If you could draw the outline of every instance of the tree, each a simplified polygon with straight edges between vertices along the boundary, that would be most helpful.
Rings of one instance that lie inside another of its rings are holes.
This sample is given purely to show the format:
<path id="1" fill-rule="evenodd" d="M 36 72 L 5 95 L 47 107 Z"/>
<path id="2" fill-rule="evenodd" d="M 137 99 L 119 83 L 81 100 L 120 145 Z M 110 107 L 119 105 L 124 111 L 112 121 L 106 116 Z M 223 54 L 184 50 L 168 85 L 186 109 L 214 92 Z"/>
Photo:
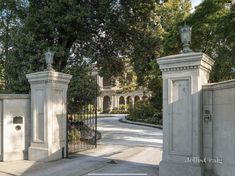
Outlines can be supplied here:
<path id="1" fill-rule="evenodd" d="M 27 81 L 24 75 L 29 72 L 43 70 L 44 65 L 43 54 L 49 46 L 55 53 L 55 59 L 54 68 L 58 71 L 62 71 L 71 64 L 68 62 L 72 55 L 73 59 L 73 63 L 88 57 L 91 63 L 96 63 L 101 75 L 116 76 L 120 75 L 124 68 L 123 57 L 129 56 L 134 64 L 137 72 L 144 69 L 139 66 L 146 62 L 142 58 L 148 58 L 155 54 L 160 46 L 161 32 L 160 34 L 161 27 L 156 20 L 155 10 L 158 5 L 154 0 L 149 1 L 139 0 L 119 1 L 115 0 L 83 1 L 67 0 L 55 1 L 51 0 L 45 1 L 29 0 L 25 9 L 26 15 L 19 20 L 20 24 L 15 32 L 10 34 L 13 38 L 12 47 L 7 60 L 7 88 L 15 92 L 27 92 L 28 86 Z"/>
<path id="2" fill-rule="evenodd" d="M 139 85 L 142 85 L 148 87 L 148 85 L 152 79 L 148 78 L 153 77 L 152 73 L 154 73 L 152 63 L 156 58 L 161 56 L 170 54 L 169 51 L 173 52 L 172 51 L 174 47 L 178 42 L 172 39 L 172 33 L 174 34 L 173 38 L 175 39 L 175 33 L 171 31 L 179 30 L 177 28 L 178 23 L 182 22 L 190 13 L 191 7 L 191 2 L 188 0 L 168 0 L 162 4 L 157 6 L 156 7 L 154 19 L 155 25 L 161 26 L 155 29 L 150 27 L 148 35 L 151 35 L 145 38 L 147 39 L 138 40 L 136 45 L 135 56 L 132 58 L 135 58 L 134 66 L 137 76 Z M 158 80 L 159 74 L 156 75 Z M 145 48 L 149 48 L 144 51 Z M 156 66 L 154 69 L 158 69 Z M 142 46 L 145 46 L 143 49 Z"/>
<path id="3" fill-rule="evenodd" d="M 70 114 L 74 114 L 78 112 L 80 107 L 80 111 L 81 110 L 81 106 L 90 104 L 94 105 L 96 97 L 99 95 L 99 88 L 97 84 L 96 79 L 91 73 L 93 72 L 87 64 L 83 62 L 79 66 L 77 65 L 66 69 L 65 72 L 71 74 L 73 77 L 69 85 L 68 94 L 68 113 Z"/>
<path id="4" fill-rule="evenodd" d="M 196 9 L 196 10 L 185 19 L 185 22 L 192 26 L 192 42 L 191 47 L 194 51 L 199 52 L 203 52 L 209 55 L 215 60 L 215 64 L 211 73 L 210 81 L 220 81 L 229 79 L 234 78 L 234 74 L 231 68 L 235 67 L 234 60 L 235 60 L 234 55 L 234 18 L 235 20 L 234 11 L 234 6 L 227 0 L 204 0 Z M 179 26 L 183 24 L 183 21 L 176 24 L 174 30 L 170 31 L 164 42 L 164 50 L 166 55 L 172 54 L 176 54 L 180 52 L 181 48 L 179 33 Z"/>
<path id="5" fill-rule="evenodd" d="M 162 111 L 162 81 L 161 72 L 157 63 L 155 62 L 151 62 L 151 64 L 152 70 L 148 79 L 149 79 L 148 87 L 149 91 L 153 92 L 152 93 L 152 97 L 151 95 L 150 101 L 156 109 L 160 112 Z"/>
<path id="6" fill-rule="evenodd" d="M 160 6 L 157 6 L 156 12 L 159 19 L 160 19 L 159 23 L 161 26 L 161 40 L 154 40 L 161 43 L 158 45 L 153 45 L 155 44 L 148 41 L 145 42 L 158 47 L 160 46 L 160 48 L 154 48 L 156 53 L 151 55 L 145 59 L 140 59 L 141 63 L 138 64 L 144 69 L 140 69 L 137 75 L 140 85 L 144 85 L 146 87 L 152 92 L 152 96 L 150 100 L 154 107 L 161 113 L 162 107 L 162 83 L 161 72 L 159 69 L 158 65 L 155 60 L 156 58 L 164 55 L 168 55 L 170 52 L 174 51 L 173 47 L 177 45 L 178 42 L 175 41 L 175 31 L 178 30 L 178 24 L 182 22 L 186 18 L 189 16 L 191 8 L 191 3 L 187 0 L 169 0 L 165 2 Z M 174 36 L 171 35 L 174 34 Z"/>
<path id="7" fill-rule="evenodd" d="M 170 0 L 163 4 L 163 7 L 159 9 L 159 12 L 161 16 L 163 28 L 164 28 L 164 36 L 162 44 L 162 51 L 161 56 L 174 54 L 179 53 L 181 47 L 179 33 L 179 27 L 190 14 L 191 8 L 191 2 L 187 0 L 179 0 L 173 1 L 175 0 Z"/>
<path id="8" fill-rule="evenodd" d="M 119 85 L 117 85 L 123 89 L 116 91 L 119 93 L 123 93 L 135 91 L 138 87 L 137 82 L 137 77 L 135 73 L 132 65 L 130 61 L 131 60 L 127 58 L 123 59 L 125 60 L 124 65 L 125 72 L 116 78 L 117 80 L 118 78 L 118 80 Z"/>
<path id="9" fill-rule="evenodd" d="M 16 29 L 20 24 L 20 20 L 18 20 L 24 16 L 24 9 L 26 2 L 22 0 L 10 0 L 8 1 L 1 1 L 0 4 L 0 71 L 1 69 L 0 78 L 1 82 L 5 80 L 5 65 L 6 60 L 8 60 L 9 51 L 12 46 L 13 40 L 13 35 Z"/>
<path id="10" fill-rule="evenodd" d="M 232 46 L 235 40 L 230 37 L 234 36 L 234 31 L 232 27 L 234 22 L 235 16 L 234 17 L 233 7 L 229 4 L 227 0 L 205 0 L 188 19 L 189 23 L 193 26 L 192 48 L 196 51 L 201 51 L 206 53 L 212 57 L 216 61 L 212 71 L 210 79 L 212 81 L 220 81 L 227 80 L 232 78 L 232 67 L 234 67 L 234 59 L 235 61 L 234 55 L 232 55 L 234 46 Z"/>

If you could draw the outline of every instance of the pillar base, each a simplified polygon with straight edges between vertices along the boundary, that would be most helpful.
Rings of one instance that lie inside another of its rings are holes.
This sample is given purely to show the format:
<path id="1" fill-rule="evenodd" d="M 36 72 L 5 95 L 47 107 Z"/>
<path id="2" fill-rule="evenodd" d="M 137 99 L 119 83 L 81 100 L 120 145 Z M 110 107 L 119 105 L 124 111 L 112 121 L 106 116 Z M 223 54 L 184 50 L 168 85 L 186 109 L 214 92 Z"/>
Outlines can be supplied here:
<path id="1" fill-rule="evenodd" d="M 53 153 L 50 153 L 48 149 L 47 148 L 37 147 L 29 147 L 28 159 L 32 161 L 52 161 L 56 160 L 61 159 L 63 158 L 62 153 L 63 153 L 62 149 L 60 149 L 57 151 Z"/>
<path id="2" fill-rule="evenodd" d="M 193 176 L 204 176 L 204 167 L 202 165 L 198 164 L 181 163 L 177 163 L 171 162 L 162 161 L 161 163 L 160 161 L 159 172 L 159 176 Z"/>

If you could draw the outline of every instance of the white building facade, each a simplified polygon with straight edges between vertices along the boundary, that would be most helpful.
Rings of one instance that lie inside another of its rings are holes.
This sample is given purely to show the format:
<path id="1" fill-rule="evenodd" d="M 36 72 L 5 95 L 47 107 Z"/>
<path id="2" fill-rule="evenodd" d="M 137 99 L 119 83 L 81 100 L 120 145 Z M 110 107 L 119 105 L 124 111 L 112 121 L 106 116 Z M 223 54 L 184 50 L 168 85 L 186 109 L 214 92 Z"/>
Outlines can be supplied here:
<path id="1" fill-rule="evenodd" d="M 148 91 L 146 91 L 146 88 L 140 87 L 134 91 L 128 92 L 123 92 L 118 80 L 117 78 L 115 81 L 115 85 L 113 85 L 110 79 L 107 79 L 98 75 L 96 76 L 97 80 L 97 84 L 99 85 L 101 94 L 97 98 L 97 106 L 98 112 L 102 112 L 107 113 L 112 112 L 112 110 L 127 110 L 129 105 L 130 106 L 134 107 L 134 105 L 137 101 L 149 98 L 152 94 Z"/>

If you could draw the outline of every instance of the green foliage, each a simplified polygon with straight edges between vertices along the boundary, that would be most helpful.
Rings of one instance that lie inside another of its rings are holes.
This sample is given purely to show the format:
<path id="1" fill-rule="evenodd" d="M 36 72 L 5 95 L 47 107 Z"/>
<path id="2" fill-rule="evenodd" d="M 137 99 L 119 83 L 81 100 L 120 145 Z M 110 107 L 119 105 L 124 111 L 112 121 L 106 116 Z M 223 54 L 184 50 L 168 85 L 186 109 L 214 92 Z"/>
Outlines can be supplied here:
<path id="1" fill-rule="evenodd" d="M 131 107 L 129 110 L 128 120 L 132 120 L 133 121 L 149 123 L 154 124 L 161 125 L 162 123 L 162 118 L 161 111 L 159 111 L 155 108 L 154 108 L 153 104 L 148 101 L 139 101 L 135 103 L 135 107 L 132 109 Z"/>
<path id="2" fill-rule="evenodd" d="M 128 114 L 129 112 L 128 111 L 124 109 L 119 109 L 121 108 L 117 109 L 119 108 L 114 108 L 111 112 L 111 114 Z"/>
<path id="3" fill-rule="evenodd" d="M 5 63 L 5 71 L 6 85 L 6 89 L 11 91 L 13 93 L 28 93 L 29 89 L 29 84 L 27 80 L 25 74 L 44 70 L 44 55 L 43 57 L 44 50 L 40 47 L 36 47 L 40 44 L 35 44 L 37 43 L 22 30 L 24 29 L 18 29 L 15 34 L 13 42 L 14 44 L 11 50 L 9 50 L 8 58 Z M 25 35 L 24 37 L 21 35 Z"/>
<path id="4" fill-rule="evenodd" d="M 9 0 L 7 1 L 0 1 L 0 62 L 1 66 L 0 73 L 0 79 L 1 83 L 3 83 L 7 82 L 6 73 L 5 73 L 7 70 L 6 66 L 11 50 L 14 45 L 14 37 L 18 30 L 18 28 L 21 24 L 20 19 L 24 17 L 25 13 L 25 3 L 27 3 L 23 0 Z M 1 86 L 1 90 L 2 92 L 4 88 L 8 86 L 3 85 L 5 86 Z M 14 70 L 12 66 L 11 68 L 9 69 Z M 3 92 L 9 92 L 7 91 L 9 90 L 5 91 Z"/>
<path id="5" fill-rule="evenodd" d="M 145 0 L 136 0 L 120 1 L 114 0 L 86 1 L 66 0 L 54 1 L 50 0 L 46 1 L 30 0 L 9 0 L 0 2 L 0 73 L 1 81 L 6 82 L 5 88 L 10 92 L 21 93 L 27 93 L 29 90 L 29 84 L 24 74 L 44 70 L 45 64 L 43 53 L 50 47 L 55 53 L 55 58 L 54 67 L 56 71 L 60 71 L 72 74 L 73 78 L 69 90 L 69 102 L 75 105 L 69 110 L 75 113 L 77 105 L 85 96 L 87 101 L 91 101 L 95 96 L 96 88 L 94 79 L 89 74 L 89 70 L 86 64 L 96 63 L 100 73 L 102 76 L 113 77 L 120 76 L 121 81 L 125 91 L 135 90 L 137 86 L 134 82 L 151 90 L 153 96 L 150 101 L 156 110 L 160 113 L 162 106 L 161 104 L 162 100 L 161 74 L 157 65 L 154 63 L 156 58 L 165 55 L 178 54 L 181 49 L 179 33 L 179 27 L 184 21 L 193 26 L 192 41 L 192 50 L 205 52 L 216 60 L 211 76 L 211 81 L 219 81 L 234 78 L 235 74 L 232 70 L 235 65 L 235 20 L 234 5 L 228 8 L 227 0 L 204 0 L 202 4 L 198 6 L 194 13 L 189 14 L 191 5 L 189 0 L 170 0 L 166 1 L 162 4 L 158 4 L 155 0 L 143 1 Z M 127 77 L 122 75 L 126 67 L 125 62 L 126 57 L 130 60 L 131 66 L 135 73 L 130 72 L 134 81 L 128 81 Z"/>
<path id="6" fill-rule="evenodd" d="M 118 106 L 120 107 L 118 108 L 113 108 L 111 112 L 111 114 L 128 114 L 129 112 L 129 108 L 132 106 L 128 104 L 124 105 L 126 104 L 122 104 Z"/>
<path id="7" fill-rule="evenodd" d="M 181 44 L 180 43 L 179 29 L 179 25 L 189 16 L 191 8 L 191 3 L 189 0 L 185 1 L 179 0 L 170 0 L 163 4 L 162 8 L 159 8 L 159 14 L 161 15 L 162 19 L 162 23 L 164 30 L 164 38 L 162 44 L 163 50 L 161 54 L 161 56 L 166 55 L 170 55 L 173 53 L 179 53 Z"/>
<path id="8" fill-rule="evenodd" d="M 192 26 L 192 43 L 191 47 L 194 51 L 199 52 L 203 52 L 209 55 L 215 60 L 215 64 L 211 73 L 210 80 L 213 82 L 226 80 L 234 78 L 234 73 L 232 69 L 235 65 L 235 50 L 235 36 L 234 28 L 235 26 L 235 20 L 234 5 L 230 4 L 228 0 L 204 0 L 196 9 L 193 13 L 186 18 L 185 21 Z M 178 21 L 173 28 L 167 35 L 164 41 L 164 55 L 178 54 L 181 49 L 180 39 L 179 34 L 179 26 L 183 24 L 183 21 Z"/>
<path id="9" fill-rule="evenodd" d="M 210 56 L 215 60 L 215 64 L 212 71 L 210 79 L 214 82 L 215 81 L 221 81 L 233 78 L 232 67 L 235 67 L 234 46 L 235 39 L 234 38 L 235 33 L 233 27 L 235 24 L 235 15 L 233 11 L 234 7 L 229 8 L 227 0 L 205 0 L 188 19 L 189 23 L 193 26 L 192 48 L 196 51 L 201 51 L 206 53 Z"/>
<path id="10" fill-rule="evenodd" d="M 74 114 L 78 112 L 84 104 L 94 104 L 96 100 L 96 98 L 99 94 L 99 88 L 96 82 L 96 78 L 88 73 L 92 72 L 91 71 L 89 67 L 85 63 L 81 65 L 72 66 L 66 69 L 65 72 L 70 74 L 73 76 L 70 82 L 68 92 L 68 113 L 70 114 Z"/>
<path id="11" fill-rule="evenodd" d="M 151 96 L 149 100 L 150 102 L 154 107 L 157 111 L 161 112 L 162 110 L 162 79 L 161 72 L 157 63 L 155 62 L 151 62 L 151 66 L 152 68 L 150 74 L 149 72 L 148 81 L 148 90 L 151 91 Z"/>
<path id="12" fill-rule="evenodd" d="M 145 55 L 141 55 L 145 52 L 140 51 L 135 58 L 137 58 L 134 63 L 134 67 L 136 72 L 138 84 L 144 86 L 142 87 L 147 87 L 148 91 L 152 91 L 152 95 L 150 99 L 150 102 L 158 112 L 162 112 L 162 83 L 161 72 L 158 67 L 158 65 L 155 60 L 156 58 L 161 56 L 170 54 L 170 52 L 177 51 L 180 46 L 179 42 L 180 38 L 179 37 L 179 33 L 174 33 L 176 31 L 178 32 L 178 23 L 182 22 L 189 14 L 191 9 L 191 5 L 190 1 L 180 0 L 170 0 L 165 2 L 160 6 L 156 6 L 156 13 L 155 22 L 161 26 L 157 31 L 152 31 L 152 36 L 161 37 L 158 39 L 149 37 L 154 41 L 160 43 L 154 43 L 149 40 L 143 40 L 147 42 L 143 46 L 149 47 L 151 44 L 154 52 L 149 52 Z M 154 32 L 157 32 L 159 34 L 156 36 L 154 35 Z M 177 49 L 173 49 L 176 47 Z"/>
<path id="13" fill-rule="evenodd" d="M 121 87 L 121 90 L 118 90 L 117 93 L 123 93 L 135 91 L 138 88 L 137 83 L 137 77 L 134 71 L 133 67 L 130 62 L 130 59 L 126 59 L 125 62 L 125 72 L 118 77 L 118 79 L 119 85 L 117 86 Z"/>
<path id="14" fill-rule="evenodd" d="M 12 45 L 12 39 L 13 39 L 11 34 L 16 30 L 16 26 L 19 25 L 19 19 L 23 17 L 25 14 L 24 8 L 25 6 L 25 1 L 21 0 L 9 0 L 5 1 L 0 1 L 0 49 L 0 62 L 2 65 L 7 58 L 9 49 Z"/>
<path id="15" fill-rule="evenodd" d="M 85 58 L 89 58 L 90 63 L 96 63 L 100 73 L 103 76 L 117 76 L 121 74 L 124 68 L 123 58 L 128 56 L 134 64 L 134 67 L 138 75 L 145 71 L 146 59 L 152 57 L 155 53 L 159 53 L 162 29 L 159 24 L 160 20 L 156 14 L 157 7 L 158 5 L 155 0 L 146 1 L 140 0 L 120 1 L 114 0 L 110 1 L 106 0 L 96 1 L 68 1 L 68 0 L 54 1 L 50 0 L 46 1 L 28 0 L 30 1 L 20 1 L 24 5 L 14 5 L 14 8 L 4 6 L 3 8 L 17 15 L 9 17 L 15 29 L 7 32 L 11 39 L 11 50 L 6 50 L 9 52 L 6 62 L 6 88 L 14 92 L 24 93 L 28 91 L 29 86 L 25 77 L 25 73 L 43 70 L 44 66 L 43 54 L 49 46 L 55 53 L 55 57 L 54 68 L 58 71 L 64 71 L 69 64 L 80 62 Z M 22 7 L 22 12 L 18 11 L 18 7 Z M 16 0 L 12 0 L 8 2 L 19 2 Z"/>
<path id="16" fill-rule="evenodd" d="M 68 141 L 71 142 L 75 142 L 80 140 L 81 136 L 80 131 L 76 129 L 72 129 L 68 131 Z"/>

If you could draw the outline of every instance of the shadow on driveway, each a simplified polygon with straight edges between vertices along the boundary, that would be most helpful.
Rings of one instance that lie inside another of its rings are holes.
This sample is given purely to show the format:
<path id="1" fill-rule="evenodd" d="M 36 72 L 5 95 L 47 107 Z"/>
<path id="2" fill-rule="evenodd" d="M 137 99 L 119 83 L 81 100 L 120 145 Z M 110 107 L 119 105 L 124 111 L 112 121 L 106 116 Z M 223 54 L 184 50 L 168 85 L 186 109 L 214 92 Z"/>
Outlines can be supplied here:
<path id="1" fill-rule="evenodd" d="M 33 166 L 23 173 L 23 175 L 28 176 L 79 176 L 96 175 L 94 174 L 100 175 L 104 175 L 110 173 L 110 176 L 115 173 L 121 174 L 125 175 L 126 173 L 135 175 L 141 174 L 151 176 L 158 176 L 158 165 L 138 163 L 139 162 L 127 161 L 122 160 L 107 158 L 110 156 L 91 156 L 80 154 L 71 156 L 69 159 L 64 159 L 59 161 L 44 163 L 39 163 Z"/>

